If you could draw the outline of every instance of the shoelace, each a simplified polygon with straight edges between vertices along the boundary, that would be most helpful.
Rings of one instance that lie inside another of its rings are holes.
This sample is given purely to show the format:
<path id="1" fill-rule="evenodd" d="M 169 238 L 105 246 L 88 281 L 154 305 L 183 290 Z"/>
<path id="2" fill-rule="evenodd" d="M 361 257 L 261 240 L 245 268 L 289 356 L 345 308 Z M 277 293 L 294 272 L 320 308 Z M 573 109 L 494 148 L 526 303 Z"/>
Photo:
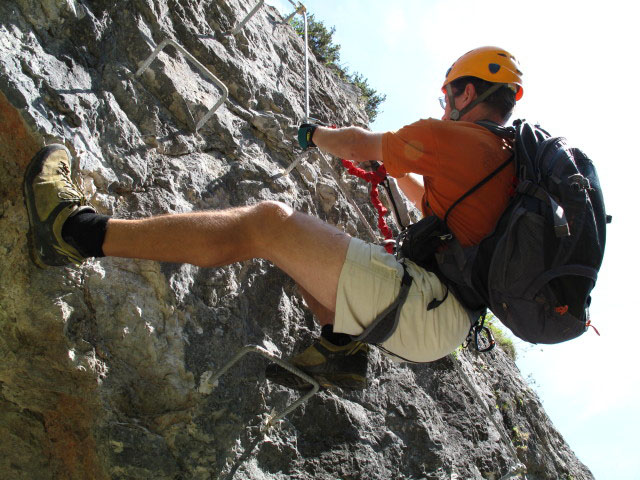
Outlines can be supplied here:
<path id="1" fill-rule="evenodd" d="M 71 172 L 67 163 L 60 161 L 56 172 L 61 175 L 61 179 L 64 183 L 64 187 L 58 192 L 58 197 L 63 200 L 79 201 L 81 205 L 87 205 L 88 203 L 79 186 L 71 177 Z"/>

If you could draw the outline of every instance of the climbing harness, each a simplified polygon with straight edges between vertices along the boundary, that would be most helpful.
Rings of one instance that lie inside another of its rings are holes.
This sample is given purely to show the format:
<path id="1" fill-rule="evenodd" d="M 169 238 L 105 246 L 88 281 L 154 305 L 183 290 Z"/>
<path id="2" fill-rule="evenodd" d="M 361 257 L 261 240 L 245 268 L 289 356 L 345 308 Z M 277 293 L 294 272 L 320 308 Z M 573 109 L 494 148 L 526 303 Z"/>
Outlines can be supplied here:
<path id="1" fill-rule="evenodd" d="M 407 298 L 413 279 L 406 270 L 404 263 L 402 263 L 403 271 L 403 275 L 399 293 L 394 302 L 381 312 L 365 330 L 359 336 L 355 337 L 356 341 L 372 344 L 382 344 L 393 334 L 398 324 L 402 308 Z"/>
<path id="2" fill-rule="evenodd" d="M 403 275 L 400 291 L 395 301 L 375 318 L 372 323 L 356 340 L 374 344 L 381 344 L 389 338 L 397 326 L 402 308 L 412 283 L 412 278 L 408 273 L 402 259 Z M 473 386 L 458 360 L 452 355 L 455 367 L 471 392 L 485 411 L 513 458 L 512 466 L 506 474 L 499 480 L 506 480 L 522 474 L 526 480 L 526 467 L 521 463 L 513 446 L 505 434 L 499 427 L 487 406 Z M 373 172 L 367 172 L 354 166 L 351 162 L 342 159 L 342 163 L 349 172 L 371 183 L 372 187 L 371 199 L 379 214 L 379 220 L 378 225 L 384 233 L 382 225 L 389 229 L 383 218 L 388 210 L 381 206 L 377 192 L 377 187 L 386 177 L 386 171 L 383 165 Z M 490 330 L 485 324 L 486 315 L 478 319 L 472 326 L 467 337 L 465 348 L 472 341 L 479 352 L 486 352 L 492 350 L 495 346 L 495 341 Z M 448 290 L 442 300 L 434 300 L 429 304 L 428 309 L 435 308 L 445 301 L 448 294 Z M 389 196 L 398 219 L 400 217 L 397 206 L 392 195 Z M 405 230 L 404 225 L 398 222 L 401 228 Z"/>
<path id="3" fill-rule="evenodd" d="M 167 45 L 171 45 L 181 53 L 222 91 L 222 95 L 215 104 L 200 120 L 194 127 L 195 133 L 210 119 L 213 114 L 226 100 L 228 96 L 228 90 L 225 84 L 214 75 L 201 63 L 180 45 L 172 39 L 166 39 L 156 47 L 149 57 L 146 59 L 135 74 L 134 77 L 137 78 L 146 70 L 158 55 Z"/>

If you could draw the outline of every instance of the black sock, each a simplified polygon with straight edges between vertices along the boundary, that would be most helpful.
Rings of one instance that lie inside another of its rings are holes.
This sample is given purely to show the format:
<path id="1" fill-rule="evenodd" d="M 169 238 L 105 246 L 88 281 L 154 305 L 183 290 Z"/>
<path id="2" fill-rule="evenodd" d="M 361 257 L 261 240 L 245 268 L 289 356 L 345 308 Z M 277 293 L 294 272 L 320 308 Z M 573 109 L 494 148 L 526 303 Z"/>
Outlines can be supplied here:
<path id="1" fill-rule="evenodd" d="M 344 346 L 350 343 L 352 339 L 350 335 L 343 333 L 334 333 L 332 324 L 326 324 L 322 328 L 321 336 L 327 340 L 331 343 L 337 346 Z"/>
<path id="2" fill-rule="evenodd" d="M 105 215 L 101 215 L 89 210 L 84 210 L 70 217 L 63 225 L 62 234 L 63 239 L 78 250 L 81 255 L 85 257 L 105 257 L 102 247 L 106 232 L 107 222 L 110 217 Z"/>

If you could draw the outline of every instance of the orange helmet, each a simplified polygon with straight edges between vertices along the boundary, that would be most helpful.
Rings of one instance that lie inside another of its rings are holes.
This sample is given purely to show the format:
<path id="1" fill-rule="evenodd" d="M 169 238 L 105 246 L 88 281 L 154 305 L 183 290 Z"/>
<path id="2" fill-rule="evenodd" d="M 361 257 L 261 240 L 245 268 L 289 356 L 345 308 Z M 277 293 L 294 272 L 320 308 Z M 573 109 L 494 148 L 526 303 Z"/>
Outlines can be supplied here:
<path id="1" fill-rule="evenodd" d="M 522 73 L 518 67 L 518 63 L 515 57 L 505 50 L 497 47 L 486 46 L 478 48 L 468 52 L 455 61 L 449 70 L 447 71 L 445 80 L 442 87 L 442 91 L 446 93 L 445 89 L 446 85 L 459 78 L 470 76 L 476 77 L 489 82 L 506 84 L 516 91 L 516 100 L 520 100 L 523 94 L 522 79 Z"/>

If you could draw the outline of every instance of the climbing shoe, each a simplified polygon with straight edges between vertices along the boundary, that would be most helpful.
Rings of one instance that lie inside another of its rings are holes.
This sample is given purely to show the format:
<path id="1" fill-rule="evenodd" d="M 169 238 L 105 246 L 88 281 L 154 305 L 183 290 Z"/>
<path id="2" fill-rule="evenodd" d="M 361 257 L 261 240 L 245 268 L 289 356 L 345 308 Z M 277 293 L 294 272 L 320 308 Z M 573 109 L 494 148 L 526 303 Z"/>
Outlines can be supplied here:
<path id="1" fill-rule="evenodd" d="M 34 263 L 41 268 L 48 266 L 59 266 L 71 263 L 80 264 L 85 258 L 76 247 L 63 239 L 62 230 L 65 221 L 82 211 L 95 211 L 88 203 L 77 184 L 71 179 L 71 155 L 65 146 L 53 143 L 39 151 L 32 159 L 26 170 L 23 185 L 24 199 L 28 214 L 29 222 L 28 242 L 30 255 Z"/>
<path id="2" fill-rule="evenodd" d="M 290 363 L 317 380 L 321 387 L 330 389 L 336 387 L 347 390 L 361 390 L 366 388 L 368 384 L 367 374 L 369 345 L 354 340 L 342 347 L 329 342 L 325 337 L 321 338 L 301 353 L 289 359 Z M 311 384 L 300 377 L 290 372 L 277 364 L 272 363 L 267 366 L 265 374 L 267 379 L 275 383 L 298 390 L 307 390 L 312 388 Z"/>

